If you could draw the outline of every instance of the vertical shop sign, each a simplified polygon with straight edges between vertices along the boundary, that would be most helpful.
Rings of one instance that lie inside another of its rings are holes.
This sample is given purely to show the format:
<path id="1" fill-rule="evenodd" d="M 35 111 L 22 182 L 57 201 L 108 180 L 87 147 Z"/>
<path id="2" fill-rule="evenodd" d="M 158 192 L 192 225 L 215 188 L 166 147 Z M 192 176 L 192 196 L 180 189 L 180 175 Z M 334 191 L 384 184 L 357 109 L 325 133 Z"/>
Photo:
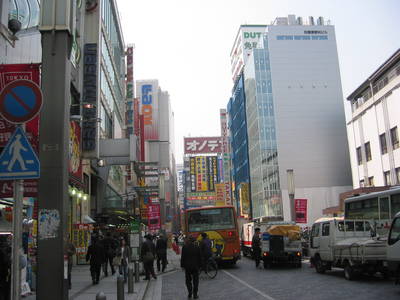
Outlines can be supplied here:
<path id="1" fill-rule="evenodd" d="M 250 213 L 250 208 L 249 189 L 249 184 L 247 183 L 241 183 L 239 190 L 240 204 L 240 211 L 241 215 L 247 217 Z"/>
<path id="2" fill-rule="evenodd" d="M 94 151 L 96 148 L 97 126 L 98 126 L 97 119 L 97 43 L 86 43 L 84 49 L 84 58 L 83 81 L 83 101 L 85 105 L 83 105 L 83 121 L 82 132 L 83 138 L 82 143 L 82 151 Z"/>
<path id="3" fill-rule="evenodd" d="M 196 161 L 195 157 L 190 157 L 190 174 L 191 190 L 192 192 L 196 191 L 196 184 L 197 180 L 196 175 Z"/>
<path id="4" fill-rule="evenodd" d="M 77 181 L 82 182 L 83 178 L 81 152 L 81 129 L 79 123 L 72 121 L 70 123 L 70 139 L 69 148 L 70 146 L 69 153 L 69 170 L 70 176 L 74 179 L 79 180 Z"/>
<path id="5" fill-rule="evenodd" d="M 296 219 L 296 223 L 307 223 L 307 199 L 295 199 L 295 209 Z"/>

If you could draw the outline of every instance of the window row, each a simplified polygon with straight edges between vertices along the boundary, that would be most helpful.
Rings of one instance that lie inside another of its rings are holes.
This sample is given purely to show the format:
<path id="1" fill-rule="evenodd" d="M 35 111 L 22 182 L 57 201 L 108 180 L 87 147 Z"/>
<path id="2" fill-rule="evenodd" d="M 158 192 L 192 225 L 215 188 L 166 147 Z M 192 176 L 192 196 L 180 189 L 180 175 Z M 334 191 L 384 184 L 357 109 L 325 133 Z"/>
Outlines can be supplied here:
<path id="1" fill-rule="evenodd" d="M 391 129 L 390 130 L 390 137 L 393 150 L 399 148 L 399 142 L 397 126 Z M 387 150 L 387 145 L 386 134 L 384 133 L 380 135 L 380 143 L 381 151 L 382 155 L 387 153 L 388 149 Z"/>
<path id="2" fill-rule="evenodd" d="M 390 139 L 393 150 L 399 148 L 399 141 L 397 125 L 391 129 L 390 130 Z M 386 134 L 384 133 L 379 136 L 381 153 L 382 155 L 388 153 Z M 367 162 L 371 160 L 372 160 L 372 156 L 370 142 L 366 142 L 364 145 L 365 154 L 365 158 Z M 363 163 L 362 156 L 362 151 L 361 146 L 356 148 L 357 163 L 360 165 Z"/>

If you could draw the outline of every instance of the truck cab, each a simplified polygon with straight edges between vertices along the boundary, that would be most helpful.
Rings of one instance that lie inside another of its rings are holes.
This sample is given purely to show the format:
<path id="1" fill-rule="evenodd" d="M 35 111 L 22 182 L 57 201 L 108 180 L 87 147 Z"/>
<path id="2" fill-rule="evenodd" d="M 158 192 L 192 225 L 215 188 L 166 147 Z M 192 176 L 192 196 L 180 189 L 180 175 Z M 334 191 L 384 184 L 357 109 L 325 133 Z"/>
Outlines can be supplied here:
<path id="1" fill-rule="evenodd" d="M 392 222 L 388 238 L 387 255 L 388 266 L 390 271 L 394 274 L 396 279 L 396 283 L 399 284 L 400 282 L 400 211 L 395 216 Z"/>
<path id="2" fill-rule="evenodd" d="M 311 261 L 318 273 L 323 273 L 333 267 L 345 268 L 345 277 L 350 280 L 356 277 L 358 274 L 366 272 L 371 275 L 379 271 L 386 276 L 386 241 L 375 237 L 371 226 L 371 222 L 367 220 L 350 220 L 342 218 L 321 218 L 313 224 L 310 241 L 310 253 Z"/>

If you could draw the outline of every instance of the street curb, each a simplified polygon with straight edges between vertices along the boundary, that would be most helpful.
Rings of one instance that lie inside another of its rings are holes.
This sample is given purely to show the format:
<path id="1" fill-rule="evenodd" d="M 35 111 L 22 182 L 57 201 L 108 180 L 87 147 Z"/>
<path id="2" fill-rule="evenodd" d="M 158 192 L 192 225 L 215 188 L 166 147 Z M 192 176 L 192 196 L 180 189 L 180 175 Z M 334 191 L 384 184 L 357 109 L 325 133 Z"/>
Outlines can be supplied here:
<path id="1" fill-rule="evenodd" d="M 139 294 L 137 299 L 139 300 L 143 300 L 145 297 L 146 293 L 147 293 L 150 281 L 151 280 L 146 280 L 147 284 L 146 282 L 146 288 L 145 286 L 144 291 L 140 296 Z"/>
<path id="2" fill-rule="evenodd" d="M 145 280 L 147 281 L 146 286 L 144 289 L 144 293 L 143 291 L 142 295 L 138 295 L 138 296 L 137 300 L 143 300 L 145 297 L 147 292 L 150 285 L 150 280 Z M 178 270 L 179 269 L 175 268 L 170 270 L 164 272 L 164 273 L 157 274 L 158 276 L 156 277 L 161 277 L 169 273 L 170 273 L 174 272 Z"/>

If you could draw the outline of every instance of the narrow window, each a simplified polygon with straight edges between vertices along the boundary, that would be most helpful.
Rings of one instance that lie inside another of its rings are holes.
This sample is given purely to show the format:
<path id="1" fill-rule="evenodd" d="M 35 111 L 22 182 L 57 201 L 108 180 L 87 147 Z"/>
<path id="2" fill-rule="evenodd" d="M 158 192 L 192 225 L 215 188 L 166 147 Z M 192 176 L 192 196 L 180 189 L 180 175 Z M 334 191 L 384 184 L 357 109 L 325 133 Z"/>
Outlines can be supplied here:
<path id="1" fill-rule="evenodd" d="M 399 141 L 398 137 L 397 126 L 395 127 L 390 130 L 392 142 L 393 149 L 397 149 L 399 146 Z"/>
<path id="2" fill-rule="evenodd" d="M 390 186 L 391 184 L 390 175 L 390 171 L 386 171 L 385 173 L 384 171 L 384 182 L 385 186 Z"/>
<path id="3" fill-rule="evenodd" d="M 387 148 L 386 137 L 385 133 L 384 133 L 380 135 L 380 139 L 381 151 L 382 155 L 387 153 Z"/>
<path id="4" fill-rule="evenodd" d="M 372 160 L 371 150 L 370 146 L 370 142 L 366 142 L 368 143 L 365 143 L 365 147 L 366 159 L 368 161 Z"/>
<path id="5" fill-rule="evenodd" d="M 368 185 L 371 187 L 375 186 L 374 185 L 374 177 L 372 176 L 368 178 Z"/>
<path id="6" fill-rule="evenodd" d="M 356 152 L 357 156 L 358 165 L 361 165 L 362 164 L 362 160 L 361 147 L 357 147 L 359 148 L 356 148 Z"/>

